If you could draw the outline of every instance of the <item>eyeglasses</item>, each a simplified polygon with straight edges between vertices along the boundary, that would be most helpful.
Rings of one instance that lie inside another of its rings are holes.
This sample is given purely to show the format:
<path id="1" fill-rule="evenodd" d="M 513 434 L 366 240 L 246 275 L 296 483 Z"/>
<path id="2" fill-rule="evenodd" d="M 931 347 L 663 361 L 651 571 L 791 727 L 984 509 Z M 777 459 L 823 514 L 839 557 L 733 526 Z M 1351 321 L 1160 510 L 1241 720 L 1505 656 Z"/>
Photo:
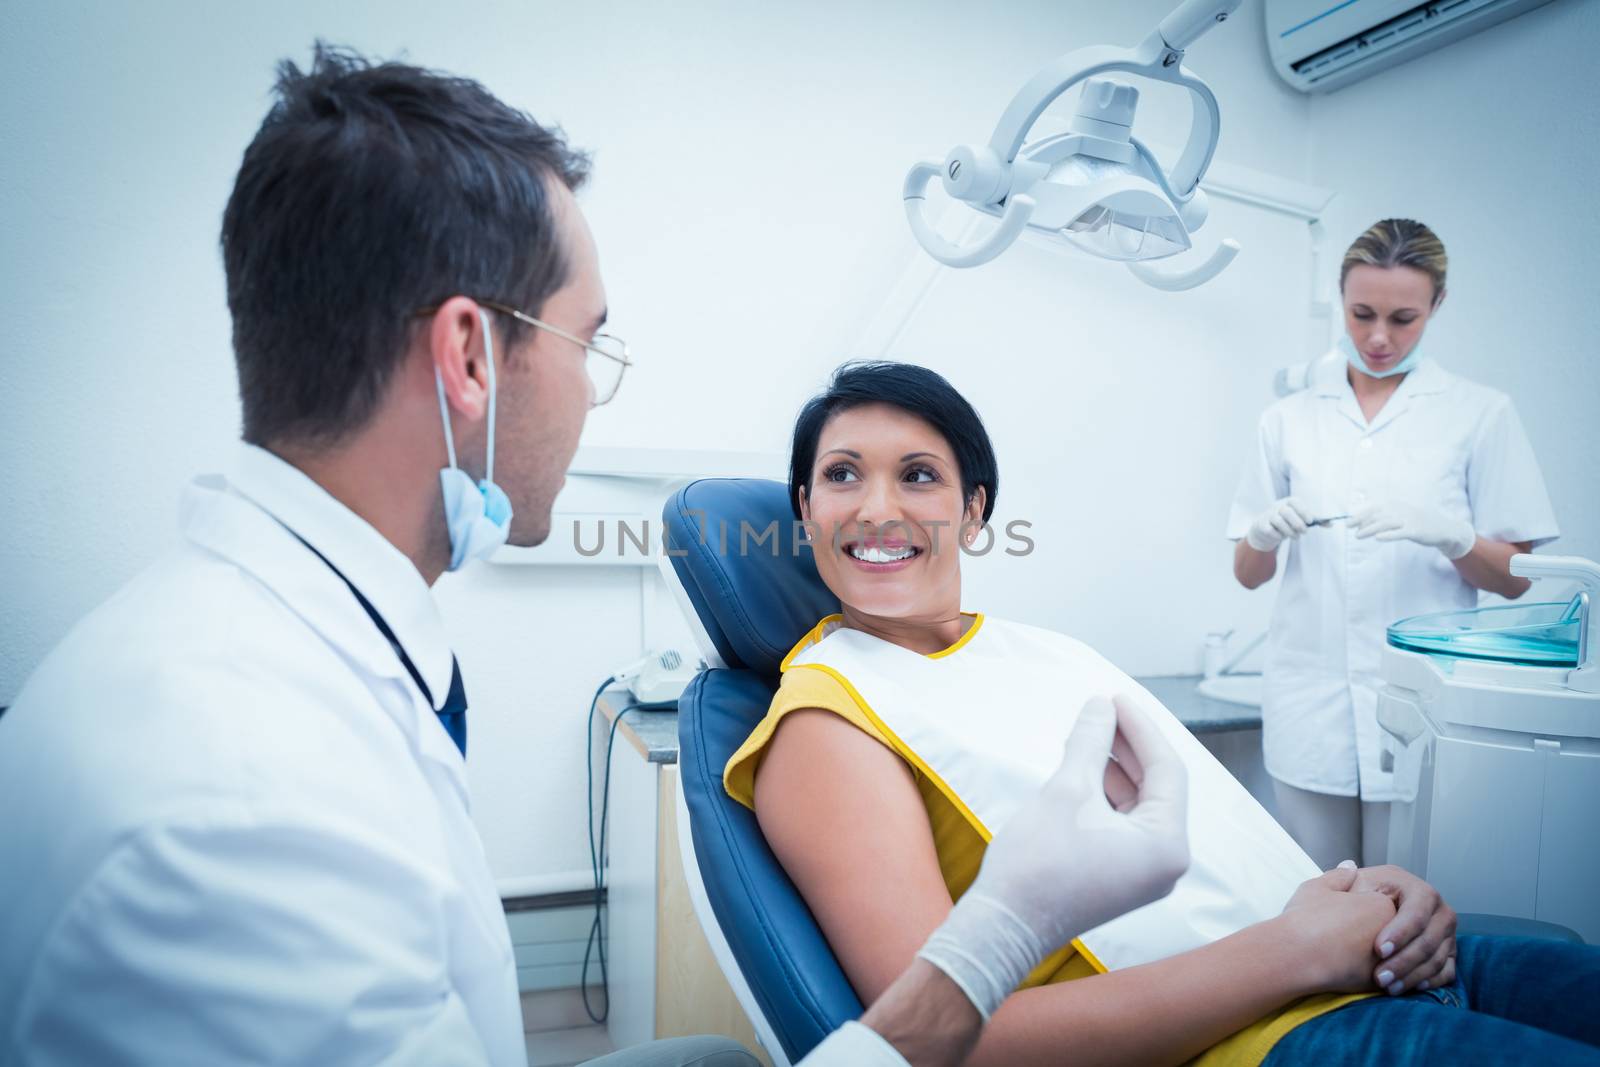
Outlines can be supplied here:
<path id="1" fill-rule="evenodd" d="M 606 404 L 616 395 L 626 369 L 633 365 L 628 345 L 618 337 L 598 332 L 587 342 L 570 333 L 506 304 L 480 299 L 476 302 L 483 306 L 510 316 L 519 322 L 548 332 L 582 347 L 586 352 L 585 368 L 593 387 L 594 395 L 591 408 Z M 438 311 L 438 304 L 418 311 L 417 316 L 430 315 Z"/>

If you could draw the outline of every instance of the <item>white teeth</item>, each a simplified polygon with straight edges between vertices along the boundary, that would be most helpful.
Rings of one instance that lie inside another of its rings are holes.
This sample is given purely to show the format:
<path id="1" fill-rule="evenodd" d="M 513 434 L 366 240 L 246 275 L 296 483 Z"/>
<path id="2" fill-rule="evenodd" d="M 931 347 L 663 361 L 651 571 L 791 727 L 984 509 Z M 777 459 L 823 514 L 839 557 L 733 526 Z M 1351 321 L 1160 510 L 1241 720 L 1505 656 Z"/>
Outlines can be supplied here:
<path id="1" fill-rule="evenodd" d="M 894 562 L 906 559 L 915 554 L 916 550 L 911 545 L 895 549 L 886 549 L 875 546 L 852 545 L 849 550 L 851 555 L 858 560 L 873 563 L 883 563 Z"/>

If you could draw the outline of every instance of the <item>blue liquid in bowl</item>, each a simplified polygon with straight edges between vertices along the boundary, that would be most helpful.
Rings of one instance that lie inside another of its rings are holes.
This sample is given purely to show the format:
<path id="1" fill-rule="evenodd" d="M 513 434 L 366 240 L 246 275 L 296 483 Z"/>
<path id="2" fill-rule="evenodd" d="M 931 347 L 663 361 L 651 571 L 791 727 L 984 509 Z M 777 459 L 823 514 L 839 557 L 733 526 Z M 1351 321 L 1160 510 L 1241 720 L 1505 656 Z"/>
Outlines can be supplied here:
<path id="1" fill-rule="evenodd" d="M 1547 667 L 1576 667 L 1578 660 L 1579 613 L 1576 601 L 1503 606 L 1417 616 L 1397 622 L 1388 628 L 1388 644 L 1400 649 L 1434 655 Z"/>

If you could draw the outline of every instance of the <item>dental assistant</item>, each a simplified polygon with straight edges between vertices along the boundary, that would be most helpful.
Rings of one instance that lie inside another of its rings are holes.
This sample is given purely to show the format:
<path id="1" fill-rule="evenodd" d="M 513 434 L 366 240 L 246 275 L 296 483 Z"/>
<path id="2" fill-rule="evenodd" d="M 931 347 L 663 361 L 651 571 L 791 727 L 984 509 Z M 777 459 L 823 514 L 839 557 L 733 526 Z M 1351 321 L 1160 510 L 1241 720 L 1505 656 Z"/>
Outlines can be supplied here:
<path id="1" fill-rule="evenodd" d="M 1359 236 L 1343 258 L 1340 279 L 1345 331 L 1337 345 L 1344 358 L 1319 360 L 1307 389 L 1278 401 L 1261 416 L 1256 453 L 1243 471 L 1226 532 L 1235 541 L 1234 574 L 1250 590 L 1274 577 L 1284 545 L 1288 555 L 1270 626 L 1264 673 L 1262 744 L 1283 824 L 1324 870 L 1346 859 L 1382 863 L 1394 768 L 1376 719 L 1380 658 L 1388 625 L 1410 615 L 1473 608 L 1481 590 L 1516 599 L 1530 583 L 1509 573 L 1510 557 L 1556 539 L 1559 531 L 1535 456 L 1511 401 L 1502 393 L 1454 375 L 1423 349 L 1425 328 L 1446 297 L 1447 256 L 1442 242 L 1427 226 L 1409 219 L 1384 219 Z"/>
<path id="2" fill-rule="evenodd" d="M 474 82 L 320 46 L 310 71 L 281 67 L 275 104 L 246 151 L 223 217 L 222 246 L 245 438 L 229 475 L 200 476 L 183 494 L 177 543 L 71 631 L 30 677 L 0 726 L 0 1064 L 518 1064 L 526 1063 L 515 956 L 467 795 L 468 692 L 429 587 L 503 544 L 539 545 L 589 410 L 614 396 L 630 357 L 602 328 L 607 309 L 594 239 L 573 194 L 587 175 L 587 157 Z M 1183 765 L 1107 700 L 1085 711 L 1056 777 L 993 841 L 971 906 L 951 915 L 893 991 L 809 1064 L 957 1063 L 1000 997 L 1055 944 L 1168 892 L 1186 863 Z M 753 1066 L 749 1052 L 720 1038 L 643 1045 L 606 1058 L 609 1067 Z M 1119 728 L 1147 769 L 1138 804 L 1113 810 L 1096 785 Z"/>

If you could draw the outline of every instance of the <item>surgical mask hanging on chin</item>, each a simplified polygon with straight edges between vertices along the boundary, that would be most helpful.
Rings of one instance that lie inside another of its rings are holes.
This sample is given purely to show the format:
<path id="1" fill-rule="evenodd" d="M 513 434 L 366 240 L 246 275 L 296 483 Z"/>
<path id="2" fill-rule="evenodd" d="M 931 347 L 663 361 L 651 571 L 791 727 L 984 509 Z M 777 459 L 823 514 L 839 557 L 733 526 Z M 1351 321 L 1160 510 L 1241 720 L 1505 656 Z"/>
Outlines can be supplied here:
<path id="1" fill-rule="evenodd" d="M 1351 367 L 1370 377 L 1377 378 L 1386 378 L 1406 373 L 1413 369 L 1418 361 L 1421 349 L 1420 339 L 1403 360 L 1383 371 L 1374 370 L 1369 367 L 1356 346 L 1347 334 L 1341 334 L 1337 346 L 1347 359 Z"/>
<path id="2" fill-rule="evenodd" d="M 488 313 L 479 308 L 479 314 L 484 330 L 485 356 L 488 387 L 488 410 L 485 478 L 475 485 L 467 474 L 457 467 L 449 409 L 441 376 L 436 366 L 436 380 L 449 464 L 439 472 L 451 549 L 451 560 L 446 570 L 455 571 L 470 560 L 485 558 L 506 542 L 512 516 L 512 507 L 504 491 L 493 482 L 496 404 L 496 385 L 492 335 Z"/>

